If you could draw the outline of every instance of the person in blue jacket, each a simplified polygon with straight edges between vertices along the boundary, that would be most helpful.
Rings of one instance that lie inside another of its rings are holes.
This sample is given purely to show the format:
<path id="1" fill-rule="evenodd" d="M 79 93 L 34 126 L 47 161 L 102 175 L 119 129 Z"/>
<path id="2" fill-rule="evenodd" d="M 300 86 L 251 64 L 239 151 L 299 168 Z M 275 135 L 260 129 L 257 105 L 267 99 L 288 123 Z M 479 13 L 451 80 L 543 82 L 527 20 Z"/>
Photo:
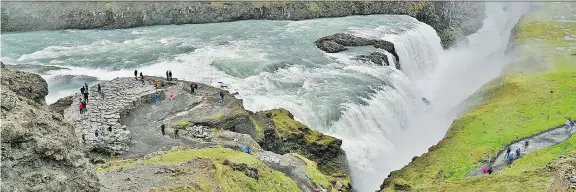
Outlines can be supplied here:
<path id="1" fill-rule="evenodd" d="M 509 155 L 508 153 L 507 160 L 508 158 L 508 163 L 511 164 L 512 164 L 512 163 L 514 160 L 514 155 L 515 154 L 511 153 Z"/>

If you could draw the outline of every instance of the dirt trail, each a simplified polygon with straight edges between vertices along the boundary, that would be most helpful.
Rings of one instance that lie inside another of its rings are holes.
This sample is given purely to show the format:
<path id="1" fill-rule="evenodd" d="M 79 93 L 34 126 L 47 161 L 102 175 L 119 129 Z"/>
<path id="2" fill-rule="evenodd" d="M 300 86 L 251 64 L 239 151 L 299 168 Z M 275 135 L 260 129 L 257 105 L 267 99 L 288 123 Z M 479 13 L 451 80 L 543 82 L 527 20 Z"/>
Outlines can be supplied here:
<path id="1" fill-rule="evenodd" d="M 496 172 L 503 169 L 509 166 L 506 156 L 506 150 L 509 146 L 513 153 L 519 146 L 521 149 L 521 154 L 520 158 L 523 158 L 524 155 L 540 149 L 552 146 L 562 142 L 566 140 L 571 137 L 574 132 L 576 131 L 576 127 L 572 129 L 565 125 L 554 128 L 545 131 L 517 141 L 507 146 L 501 151 L 497 154 L 499 155 L 489 163 L 483 165 L 471 171 L 471 176 L 479 175 L 483 174 L 482 168 L 487 165 L 492 167 L 495 173 Z M 528 147 L 524 146 L 526 139 L 529 143 Z"/>

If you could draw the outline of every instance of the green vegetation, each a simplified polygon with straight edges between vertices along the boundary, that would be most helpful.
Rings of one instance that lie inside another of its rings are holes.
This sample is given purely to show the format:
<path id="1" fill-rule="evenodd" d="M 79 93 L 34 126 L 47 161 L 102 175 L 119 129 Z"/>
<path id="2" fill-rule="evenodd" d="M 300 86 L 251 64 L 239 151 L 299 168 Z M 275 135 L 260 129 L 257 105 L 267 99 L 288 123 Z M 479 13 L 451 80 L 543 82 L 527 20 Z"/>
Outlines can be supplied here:
<path id="1" fill-rule="evenodd" d="M 100 173 L 113 171 L 124 167 L 132 166 L 134 163 L 134 161 L 132 160 L 118 160 L 116 161 L 110 161 L 96 169 L 96 171 Z"/>
<path id="2" fill-rule="evenodd" d="M 307 126 L 291 118 L 288 111 L 284 109 L 274 109 L 265 112 L 265 115 L 272 116 L 272 120 L 278 129 L 278 134 L 282 137 L 286 136 L 290 134 L 304 134 L 306 140 L 310 143 L 316 143 L 320 145 L 324 145 L 334 143 L 337 139 L 333 137 L 324 135 L 317 131 L 311 129 Z"/>
<path id="3" fill-rule="evenodd" d="M 174 129 L 184 129 L 190 125 L 190 122 L 188 121 L 184 121 L 178 124 L 179 125 L 174 126 Z"/>
<path id="4" fill-rule="evenodd" d="M 316 162 L 310 160 L 298 154 L 294 153 L 291 154 L 297 157 L 301 160 L 306 163 L 306 169 L 308 174 L 311 178 L 314 183 L 321 186 L 326 189 L 331 189 L 335 190 L 334 186 L 330 182 L 334 180 L 341 182 L 344 186 L 347 186 L 350 182 L 350 177 L 349 177 L 345 175 L 340 175 L 328 176 L 319 171 L 318 167 Z"/>
<path id="5" fill-rule="evenodd" d="M 220 147 L 221 148 L 187 149 L 167 152 L 163 154 L 154 156 L 148 159 L 143 160 L 143 165 L 158 164 L 174 164 L 183 163 L 194 159 L 203 158 L 211 160 L 216 170 L 215 180 L 222 191 L 275 191 L 282 192 L 301 191 L 295 182 L 282 173 L 274 170 L 265 165 L 262 161 L 255 156 L 242 152 Z M 211 178 L 206 178 L 197 182 L 197 186 L 191 187 L 184 187 L 159 189 L 156 191 L 215 191 L 216 187 L 208 180 Z M 258 168 L 258 180 L 247 176 L 242 171 L 235 171 L 230 167 L 223 164 L 226 160 L 237 164 L 244 163 L 251 167 Z M 111 162 L 112 165 L 105 168 L 99 168 L 97 172 L 106 172 L 125 167 L 133 166 L 135 160 L 125 160 L 123 161 Z"/>
<path id="6" fill-rule="evenodd" d="M 404 179 L 415 191 L 473 191 L 477 190 L 494 191 L 546 191 L 551 181 L 550 174 L 544 170 L 547 163 L 561 155 L 575 150 L 576 138 L 572 138 L 558 145 L 531 153 L 516 161 L 512 166 L 493 175 L 468 177 L 469 171 L 481 165 L 478 161 L 488 155 L 494 155 L 516 139 L 524 138 L 562 124 L 566 116 L 575 115 L 576 91 L 576 56 L 571 56 L 569 50 L 564 48 L 576 45 L 576 41 L 565 41 L 564 36 L 576 35 L 576 23 L 551 21 L 552 17 L 562 13 L 567 19 L 576 20 L 576 16 L 570 14 L 565 5 L 545 3 L 538 12 L 529 13 L 521 19 L 516 30 L 515 42 L 517 58 L 504 76 L 490 83 L 477 93 L 482 99 L 482 103 L 469 111 L 458 120 L 453 123 L 445 138 L 430 152 L 425 154 L 404 168 L 393 173 L 391 179 Z M 391 186 L 385 190 L 392 190 Z"/>
<path id="7" fill-rule="evenodd" d="M 220 188 L 224 191 L 301 191 L 296 184 L 296 183 L 282 173 L 271 169 L 267 166 L 255 156 L 230 149 L 222 148 L 205 148 L 203 149 L 199 149 L 175 151 L 171 151 L 161 155 L 153 157 L 144 161 L 144 164 L 164 164 L 181 163 L 196 158 L 207 158 L 212 160 L 216 169 L 216 180 L 218 181 Z M 258 170 L 259 179 L 258 180 L 248 177 L 242 172 L 233 170 L 228 166 L 222 164 L 226 160 L 236 163 L 244 163 L 251 167 L 257 168 Z"/>
<path id="8" fill-rule="evenodd" d="M 308 10 L 312 13 L 318 13 L 320 12 L 320 8 L 318 4 L 314 2 L 309 2 L 308 5 Z"/>
<path id="9" fill-rule="evenodd" d="M 261 124 L 256 119 L 255 120 L 253 116 L 250 116 L 250 119 L 254 125 L 257 132 L 260 136 L 264 136 L 264 131 Z"/>
<path id="10" fill-rule="evenodd" d="M 330 183 L 331 179 L 330 177 L 325 175 L 318 170 L 317 163 L 310 160 L 298 154 L 294 153 L 291 154 L 297 157 L 301 160 L 306 163 L 306 169 L 313 182 L 322 186 L 325 188 L 332 185 Z"/>
<path id="11" fill-rule="evenodd" d="M 224 114 L 219 113 L 219 114 L 216 115 L 208 118 L 208 120 L 212 120 L 211 121 L 223 119 L 225 117 Z"/>
<path id="12" fill-rule="evenodd" d="M 216 1 L 215 2 L 211 2 L 210 5 L 210 6 L 218 8 L 221 8 L 225 6 L 224 3 L 225 2 Z"/>

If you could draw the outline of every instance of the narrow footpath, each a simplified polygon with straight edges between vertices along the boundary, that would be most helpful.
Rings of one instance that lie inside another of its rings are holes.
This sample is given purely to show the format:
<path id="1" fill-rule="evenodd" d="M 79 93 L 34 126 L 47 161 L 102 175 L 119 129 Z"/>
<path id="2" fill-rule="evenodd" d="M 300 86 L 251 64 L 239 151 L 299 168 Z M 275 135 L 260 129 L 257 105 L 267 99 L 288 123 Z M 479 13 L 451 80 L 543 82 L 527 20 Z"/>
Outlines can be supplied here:
<path id="1" fill-rule="evenodd" d="M 494 172 L 504 169 L 509 166 L 508 161 L 506 157 L 506 150 L 509 146 L 514 153 L 517 147 L 521 146 L 521 154 L 520 158 L 523 158 L 524 155 L 540 149 L 552 146 L 560 143 L 570 138 L 575 131 L 576 127 L 572 129 L 565 125 L 563 125 L 540 133 L 517 141 L 507 146 L 501 151 L 499 152 L 497 157 L 489 162 L 491 163 L 484 164 L 477 168 L 472 170 L 470 174 L 472 176 L 479 175 L 483 174 L 482 168 L 486 166 L 491 166 Z M 524 146 L 525 142 L 526 141 L 530 142 L 528 146 Z M 515 160 L 517 159 L 515 156 Z"/>

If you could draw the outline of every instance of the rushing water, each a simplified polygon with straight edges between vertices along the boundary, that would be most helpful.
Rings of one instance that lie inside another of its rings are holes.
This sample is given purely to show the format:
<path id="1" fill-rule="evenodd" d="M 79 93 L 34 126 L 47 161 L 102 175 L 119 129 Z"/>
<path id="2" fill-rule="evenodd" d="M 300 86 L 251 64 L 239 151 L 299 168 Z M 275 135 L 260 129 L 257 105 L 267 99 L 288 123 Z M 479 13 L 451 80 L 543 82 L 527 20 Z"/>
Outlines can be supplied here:
<path id="1" fill-rule="evenodd" d="M 9 64 L 16 64 L 40 74 L 48 80 L 50 93 L 46 99 L 50 103 L 61 97 L 75 93 L 84 82 L 91 84 L 121 76 L 132 76 L 135 68 L 147 75 L 165 76 L 165 70 L 172 69 L 174 77 L 216 85 L 221 81 L 228 85 L 232 92 L 237 91 L 248 109 L 259 110 L 283 107 L 292 112 L 297 119 L 320 131 L 343 139 L 343 147 L 347 154 L 355 189 L 362 191 L 374 191 L 389 172 L 406 164 L 415 155 L 419 155 L 441 138 L 455 116 L 448 111 L 471 94 L 484 83 L 496 76 L 505 65 L 502 48 L 506 47 L 510 28 L 520 14 L 510 14 L 502 10 L 502 4 L 496 2 L 487 8 L 488 16 L 482 29 L 470 37 L 470 45 L 444 52 L 441 48 L 440 40 L 431 27 L 407 16 L 385 15 L 358 16 L 300 21 L 243 21 L 226 23 L 172 26 L 159 26 L 112 30 L 81 30 L 39 31 L 2 34 L 2 62 Z M 342 53 L 328 54 L 317 49 L 313 43 L 316 39 L 339 32 L 347 32 L 366 37 L 385 39 L 394 43 L 400 58 L 402 72 L 392 68 L 358 62 L 353 58 L 361 53 L 367 54 L 371 48 L 355 48 Z M 431 107 L 426 105 L 420 100 L 423 96 L 432 101 Z M 61 68 L 48 68 L 44 66 L 56 66 Z"/>

